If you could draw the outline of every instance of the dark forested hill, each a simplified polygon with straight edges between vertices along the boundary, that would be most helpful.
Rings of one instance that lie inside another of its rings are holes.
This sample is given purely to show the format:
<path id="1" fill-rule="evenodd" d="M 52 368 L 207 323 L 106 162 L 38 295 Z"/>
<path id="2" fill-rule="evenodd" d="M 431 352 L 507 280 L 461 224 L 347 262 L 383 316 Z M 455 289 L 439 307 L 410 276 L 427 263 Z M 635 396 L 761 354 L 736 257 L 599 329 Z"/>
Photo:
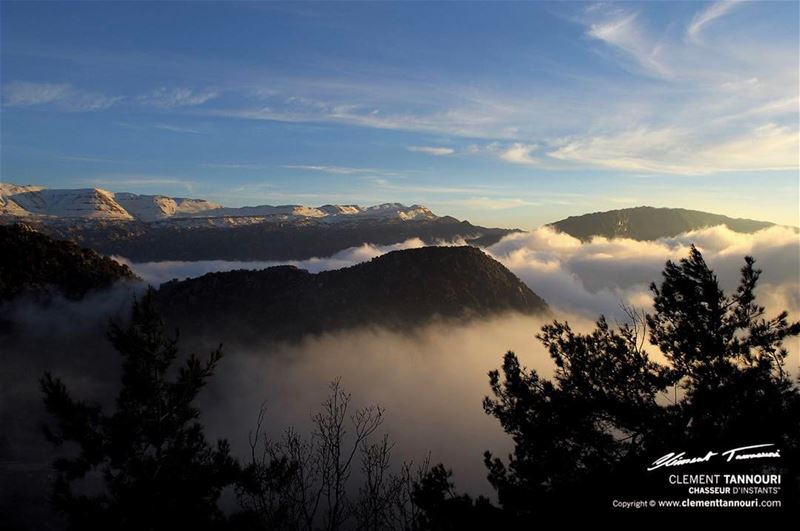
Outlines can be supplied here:
<path id="1" fill-rule="evenodd" d="M 674 208 L 658 208 L 644 206 L 640 207 L 593 213 L 570 217 L 550 224 L 555 228 L 582 240 L 587 240 L 594 236 L 601 236 L 609 238 L 621 237 L 639 240 L 653 240 L 664 237 L 672 237 L 685 232 L 712 226 L 725 225 L 735 232 L 750 233 L 775 225 L 768 222 L 736 218 L 699 211 Z"/>
<path id="2" fill-rule="evenodd" d="M 379 219 L 347 222 L 327 223 L 314 221 L 266 222 L 224 227 L 213 225 L 204 226 L 197 220 L 175 220 L 163 223 L 117 222 L 102 223 L 98 222 L 42 225 L 40 229 L 54 237 L 71 240 L 104 254 L 123 256 L 134 261 L 195 260 L 238 260 L 242 261 L 295 260 L 330 256 L 339 251 L 366 243 L 385 245 L 399 243 L 411 238 L 419 238 L 429 244 L 462 239 L 472 245 L 489 246 L 513 230 L 481 227 L 446 216 L 433 219 L 400 221 Z"/>
<path id="3" fill-rule="evenodd" d="M 379 325 L 395 328 L 404 328 L 427 323 L 436 318 L 466 318 L 512 311 L 535 313 L 547 311 L 546 303 L 503 266 L 475 247 L 432 247 L 392 252 L 364 263 L 347 268 L 315 274 L 289 266 L 274 267 L 258 271 L 243 270 L 208 274 L 198 278 L 181 281 L 172 281 L 161 286 L 157 296 L 168 323 L 177 325 L 188 333 L 232 338 L 293 339 L 304 335 L 364 325 Z"/>
<path id="4" fill-rule="evenodd" d="M 0 225 L 0 301 L 7 300 L 24 293 L 39 295 L 58 293 L 72 299 L 79 299 L 92 290 L 106 288 L 119 280 L 136 278 L 129 268 L 109 258 L 101 256 L 92 250 L 82 248 L 72 242 L 55 240 L 23 224 Z"/>

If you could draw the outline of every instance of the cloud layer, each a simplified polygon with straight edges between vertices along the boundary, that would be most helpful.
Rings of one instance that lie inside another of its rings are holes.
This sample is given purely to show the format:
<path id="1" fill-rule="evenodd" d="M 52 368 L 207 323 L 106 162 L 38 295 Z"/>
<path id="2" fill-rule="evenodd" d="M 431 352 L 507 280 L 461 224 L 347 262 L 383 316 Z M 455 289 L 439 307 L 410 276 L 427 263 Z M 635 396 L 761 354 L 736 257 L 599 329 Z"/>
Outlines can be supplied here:
<path id="1" fill-rule="evenodd" d="M 723 226 L 703 229 L 656 241 L 596 238 L 589 242 L 583 242 L 564 233 L 559 233 L 548 227 L 510 235 L 485 250 L 517 275 L 532 289 L 556 309 L 593 318 L 600 314 L 621 317 L 620 302 L 646 307 L 650 306 L 649 283 L 658 280 L 667 260 L 676 261 L 688 255 L 689 247 L 694 244 L 700 249 L 710 266 L 717 274 L 726 290 L 734 290 L 745 255 L 753 255 L 763 271 L 760 294 L 773 308 L 786 308 L 800 316 L 800 236 L 794 229 L 776 226 L 753 234 L 737 233 Z M 258 269 L 286 263 L 314 272 L 345 267 L 368 260 L 390 251 L 425 246 L 424 242 L 415 238 L 398 244 L 385 246 L 366 244 L 344 250 L 330 257 L 288 262 L 242 262 L 220 261 L 131 263 L 122 258 L 118 259 L 127 263 L 147 282 L 157 285 L 168 280 L 198 276 L 208 272 L 238 269 Z M 462 241 L 440 243 L 447 245 L 464 245 Z"/>
<path id="2" fill-rule="evenodd" d="M 689 232 L 672 238 L 649 242 L 621 239 L 596 238 L 589 242 L 582 242 L 566 234 L 545 227 L 532 232 L 509 235 L 487 251 L 503 263 L 552 305 L 563 310 L 589 316 L 602 314 L 620 317 L 619 302 L 649 308 L 651 301 L 648 285 L 654 281 L 658 282 L 666 260 L 676 261 L 687 256 L 691 245 L 696 245 L 719 278 L 723 288 L 729 292 L 736 287 L 745 255 L 753 255 L 763 271 L 759 294 L 775 312 L 786 307 L 800 317 L 800 301 L 797 296 L 800 285 L 800 235 L 792 228 L 774 227 L 751 234 L 741 234 L 721 226 Z"/>

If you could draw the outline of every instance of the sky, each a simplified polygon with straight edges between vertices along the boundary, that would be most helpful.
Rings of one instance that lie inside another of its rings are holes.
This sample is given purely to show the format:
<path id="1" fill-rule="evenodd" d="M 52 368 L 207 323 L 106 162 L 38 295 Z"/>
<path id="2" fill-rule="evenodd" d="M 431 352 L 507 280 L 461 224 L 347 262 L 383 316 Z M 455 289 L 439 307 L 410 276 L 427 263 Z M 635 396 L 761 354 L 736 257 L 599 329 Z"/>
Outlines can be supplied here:
<path id="1" fill-rule="evenodd" d="M 800 226 L 799 4 L 795 2 L 472 3 L 52 2 L 4 2 L 0 3 L 0 181 L 63 188 L 99 187 L 111 190 L 206 198 L 226 205 L 351 203 L 365 205 L 386 202 L 417 204 L 482 225 L 529 229 L 570 215 L 643 205 L 689 208 Z"/>

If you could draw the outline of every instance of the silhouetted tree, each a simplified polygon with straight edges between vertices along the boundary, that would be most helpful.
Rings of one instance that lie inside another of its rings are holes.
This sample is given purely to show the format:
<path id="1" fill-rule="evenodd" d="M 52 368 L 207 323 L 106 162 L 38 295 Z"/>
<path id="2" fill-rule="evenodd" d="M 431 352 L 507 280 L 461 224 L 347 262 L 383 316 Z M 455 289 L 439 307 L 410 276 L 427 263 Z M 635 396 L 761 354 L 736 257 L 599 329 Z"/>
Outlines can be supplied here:
<path id="1" fill-rule="evenodd" d="M 468 494 L 459 494 L 451 480 L 452 471 L 447 469 L 440 463 L 424 472 L 413 484 L 412 500 L 417 510 L 417 516 L 411 529 L 422 531 L 457 531 L 473 529 L 479 530 L 488 529 L 505 529 L 509 526 L 505 515 L 486 498 L 481 496 L 474 500 Z"/>
<path id="2" fill-rule="evenodd" d="M 766 442 L 780 445 L 790 477 L 798 477 L 798 442 L 800 438 L 800 392 L 782 369 L 787 353 L 782 341 L 800 333 L 800 323 L 789 323 L 786 311 L 771 319 L 764 319 L 764 308 L 755 304 L 755 289 L 760 272 L 747 256 L 737 291 L 731 296 L 726 296 L 698 250 L 692 246 L 689 256 L 678 263 L 667 262 L 660 287 L 652 284 L 655 314 L 647 315 L 628 309 L 631 322 L 612 328 L 603 316 L 597 321 L 595 330 L 587 335 L 573 331 L 569 324 L 556 321 L 543 327 L 537 337 L 546 347 L 556 366 L 552 380 L 522 367 L 513 351 L 505 355 L 502 371 L 489 372 L 493 397 L 483 400 L 486 413 L 495 416 L 516 443 L 507 463 L 486 452 L 485 462 L 500 502 L 509 517 L 528 523 L 541 513 L 573 506 L 576 498 L 588 509 L 609 509 L 603 493 L 638 485 L 625 479 L 638 475 L 651 461 L 669 451 L 726 448 Z M 643 347 L 649 331 L 650 343 L 659 347 L 667 363 L 654 362 Z"/>
<path id="3" fill-rule="evenodd" d="M 52 496 L 55 507 L 67 515 L 71 530 L 137 530 L 212 529 L 223 519 L 216 504 L 221 490 L 236 479 L 237 465 L 229 455 L 228 442 L 221 440 L 213 447 L 207 442 L 193 402 L 223 354 L 218 348 L 205 361 L 191 355 L 176 372 L 173 366 L 178 356 L 177 337 L 168 337 L 155 307 L 154 292 L 151 287 L 141 300 L 134 302 L 130 322 L 126 327 L 112 323 L 109 332 L 110 341 L 123 358 L 121 384 L 114 413 L 106 415 L 99 406 L 73 399 L 64 383 L 47 372 L 40 382 L 46 408 L 56 421 L 55 427 L 46 430 L 49 439 L 58 446 L 66 442 L 78 449 L 77 455 L 59 459 L 54 463 L 55 473 Z"/>
<path id="4" fill-rule="evenodd" d="M 669 433 L 680 433 L 681 439 L 688 445 L 728 444 L 750 439 L 753 434 L 779 444 L 789 452 L 796 451 L 800 440 L 800 394 L 783 369 L 787 353 L 782 341 L 800 333 L 800 323 L 789 323 L 786 310 L 770 320 L 764 317 L 765 309 L 755 303 L 755 290 L 761 271 L 754 268 L 754 259 L 746 256 L 739 286 L 733 295 L 727 297 L 720 288 L 716 277 L 706 264 L 700 252 L 692 246 L 689 257 L 677 263 L 667 262 L 661 286 L 652 285 L 655 314 L 647 316 L 651 343 L 657 346 L 674 368 L 685 395 L 673 410 L 675 414 Z"/>
<path id="5" fill-rule="evenodd" d="M 377 444 L 370 439 L 383 423 L 383 409 L 377 406 L 369 406 L 351 412 L 351 395 L 342 389 L 340 381 L 331 382 L 330 391 L 319 412 L 312 416 L 314 430 L 310 438 L 304 438 L 291 427 L 280 441 L 272 441 L 261 432 L 264 419 L 264 408 L 260 413 L 255 432 L 250 435 L 251 462 L 243 471 L 243 478 L 238 487 L 238 494 L 243 507 L 249 515 L 249 525 L 263 529 L 336 530 L 345 528 L 388 529 L 396 481 L 389 473 L 390 444 L 385 436 Z M 356 500 L 348 487 L 360 455 L 365 481 Z"/>
<path id="6" fill-rule="evenodd" d="M 469 496 L 457 494 L 449 480 L 451 473 L 441 465 L 431 466 L 428 458 L 418 466 L 405 461 L 396 472 L 391 460 L 393 444 L 385 433 L 375 441 L 372 437 L 382 425 L 384 410 L 374 405 L 350 412 L 351 397 L 337 380 L 331 383 L 330 391 L 319 412 L 312 416 L 314 431 L 307 439 L 290 427 L 279 441 L 271 441 L 263 432 L 265 409 L 260 410 L 255 430 L 250 435 L 251 459 L 237 486 L 237 493 L 244 511 L 236 517 L 236 528 L 302 531 L 349 529 L 363 531 L 413 531 L 466 529 L 480 517 L 486 522 L 498 511 L 483 498 L 473 501 Z"/>

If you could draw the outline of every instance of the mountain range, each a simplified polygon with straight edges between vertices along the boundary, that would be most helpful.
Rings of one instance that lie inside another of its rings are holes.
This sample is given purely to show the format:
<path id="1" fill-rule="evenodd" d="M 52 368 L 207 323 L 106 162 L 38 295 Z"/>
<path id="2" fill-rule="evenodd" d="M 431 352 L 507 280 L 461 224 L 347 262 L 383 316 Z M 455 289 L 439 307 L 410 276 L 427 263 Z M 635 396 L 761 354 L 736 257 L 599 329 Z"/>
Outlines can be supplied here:
<path id="1" fill-rule="evenodd" d="M 0 217 L 35 219 L 46 222 L 73 222 L 77 220 L 157 222 L 161 221 L 182 220 L 185 224 L 190 220 L 203 220 L 202 223 L 223 226 L 270 221 L 299 221 L 310 219 L 326 222 L 363 219 L 394 219 L 402 221 L 435 219 L 437 216 L 424 206 L 417 205 L 407 206 L 397 203 L 388 203 L 365 207 L 354 205 L 326 205 L 315 207 L 299 205 L 228 207 L 207 200 L 155 195 L 143 195 L 126 192 L 113 192 L 97 188 L 73 189 L 47 189 L 41 186 L 0 183 Z"/>
<path id="2" fill-rule="evenodd" d="M 430 245 L 457 242 L 486 247 L 495 243 L 515 229 L 481 227 L 449 216 L 438 216 L 425 206 L 388 203 L 365 207 L 354 205 L 325 205 L 314 207 L 301 205 L 228 207 L 207 200 L 109 191 L 97 188 L 66 190 L 0 183 L 0 224 L 21 221 L 57 239 L 72 241 L 106 255 L 122 256 L 134 261 L 205 260 L 262 261 L 302 260 L 317 257 L 326 257 L 348 248 L 364 244 L 393 245 L 415 237 Z M 769 222 L 735 218 L 693 210 L 642 206 L 569 217 L 550 224 L 555 229 L 585 241 L 595 237 L 654 240 L 717 225 L 724 225 L 736 232 L 750 233 L 772 226 Z"/>
<path id="3" fill-rule="evenodd" d="M 106 191 L 98 188 L 67 190 L 0 183 L 0 224 L 21 221 L 58 240 L 70 240 L 105 255 L 123 256 L 133 261 L 200 260 L 229 260 L 252 261 L 298 260 L 332 255 L 339 251 L 366 243 L 381 245 L 397 244 L 411 238 L 419 238 L 427 244 L 458 241 L 481 246 L 491 245 L 514 230 L 481 227 L 447 216 L 437 216 L 424 206 L 389 203 L 365 207 L 354 205 L 325 205 L 317 207 L 298 205 L 271 206 L 267 205 L 231 208 L 207 200 Z"/>

